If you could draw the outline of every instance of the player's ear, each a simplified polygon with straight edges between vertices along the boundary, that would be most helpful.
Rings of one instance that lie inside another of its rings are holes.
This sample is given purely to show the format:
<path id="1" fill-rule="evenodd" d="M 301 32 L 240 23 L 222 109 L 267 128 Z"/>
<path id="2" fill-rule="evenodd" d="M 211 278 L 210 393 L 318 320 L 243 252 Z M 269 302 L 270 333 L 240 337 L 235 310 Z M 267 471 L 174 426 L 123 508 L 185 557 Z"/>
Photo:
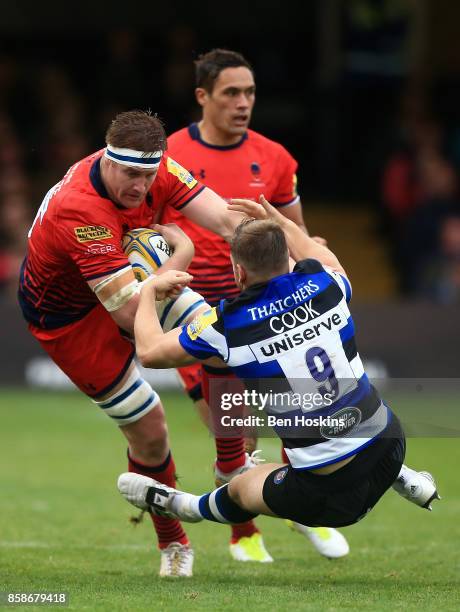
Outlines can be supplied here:
<path id="1" fill-rule="evenodd" d="M 200 106 L 204 106 L 207 101 L 208 97 L 208 92 L 203 88 L 199 87 L 195 89 L 195 96 L 197 101 Z"/>
<path id="2" fill-rule="evenodd" d="M 246 282 L 247 278 L 247 274 L 245 269 L 238 262 L 236 265 L 237 279 L 236 279 L 239 284 L 243 284 Z"/>

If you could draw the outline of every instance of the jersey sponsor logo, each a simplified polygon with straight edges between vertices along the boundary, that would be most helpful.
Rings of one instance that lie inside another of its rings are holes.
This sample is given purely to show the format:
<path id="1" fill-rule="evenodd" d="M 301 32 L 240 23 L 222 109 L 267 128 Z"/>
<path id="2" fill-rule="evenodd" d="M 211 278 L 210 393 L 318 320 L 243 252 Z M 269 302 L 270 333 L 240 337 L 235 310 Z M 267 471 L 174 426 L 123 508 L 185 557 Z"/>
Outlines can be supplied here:
<path id="1" fill-rule="evenodd" d="M 117 249 L 115 245 L 108 243 L 110 244 L 97 243 L 93 243 L 87 247 L 86 253 L 88 256 L 92 256 L 111 253 L 116 253 Z"/>
<path id="2" fill-rule="evenodd" d="M 341 409 L 332 415 L 330 415 L 330 420 L 334 419 L 339 424 L 331 425 L 322 425 L 320 429 L 321 434 L 324 438 L 331 439 L 344 437 L 348 437 L 353 433 L 360 423 L 362 418 L 362 413 L 360 409 L 356 407 L 347 407 Z"/>
<path id="3" fill-rule="evenodd" d="M 217 321 L 217 314 L 215 307 L 201 314 L 192 321 L 187 327 L 187 333 L 192 341 L 196 340 L 201 334 L 205 329 Z"/>
<path id="4" fill-rule="evenodd" d="M 78 242 L 82 243 L 89 242 L 95 240 L 103 240 L 114 237 L 110 229 L 103 226 L 93 225 L 88 226 L 74 227 L 74 232 L 76 236 Z"/>
<path id="5" fill-rule="evenodd" d="M 282 313 L 283 311 L 303 302 L 310 296 L 319 290 L 319 286 L 309 279 L 307 283 L 301 286 L 293 293 L 283 298 L 262 306 L 248 308 L 248 312 L 249 312 L 253 321 L 261 320 L 275 314 Z"/>
<path id="6" fill-rule="evenodd" d="M 332 331 L 339 330 L 347 324 L 347 321 L 342 319 L 340 312 L 330 312 L 318 318 L 314 324 L 307 325 L 304 323 L 294 329 L 284 332 L 282 336 L 276 336 L 249 346 L 259 363 L 263 363 L 274 360 L 278 356 L 302 347 L 302 345 L 308 345 L 319 337 Z"/>
<path id="7" fill-rule="evenodd" d="M 192 176 L 193 175 L 175 161 L 172 158 L 168 157 L 167 162 L 167 169 L 169 173 L 175 176 L 190 189 L 191 189 L 197 184 L 197 180 Z"/>
<path id="8" fill-rule="evenodd" d="M 305 323 L 321 315 L 319 311 L 315 310 L 313 306 L 313 300 L 310 300 L 302 304 L 293 310 L 286 312 L 280 316 L 275 316 L 270 319 L 269 324 L 271 329 L 276 333 L 280 333 L 293 328 L 300 324 Z"/>
<path id="9" fill-rule="evenodd" d="M 288 472 L 288 468 L 284 468 L 278 471 L 277 471 L 273 478 L 274 484 L 279 485 L 285 478 Z"/>

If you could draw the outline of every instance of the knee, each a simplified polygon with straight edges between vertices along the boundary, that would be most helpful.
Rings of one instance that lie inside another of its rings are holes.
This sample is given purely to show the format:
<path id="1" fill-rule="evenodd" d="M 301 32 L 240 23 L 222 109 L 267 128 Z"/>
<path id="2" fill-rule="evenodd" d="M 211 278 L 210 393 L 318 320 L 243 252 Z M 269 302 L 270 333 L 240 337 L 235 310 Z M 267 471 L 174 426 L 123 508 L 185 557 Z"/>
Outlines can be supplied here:
<path id="1" fill-rule="evenodd" d="M 241 507 L 244 507 L 244 487 L 242 487 L 241 476 L 235 476 L 230 482 L 228 486 L 228 493 L 231 500 Z"/>
<path id="2" fill-rule="evenodd" d="M 141 434 L 139 437 L 147 450 L 150 449 L 153 451 L 160 445 L 167 443 L 168 437 L 168 429 L 163 408 L 160 401 L 149 414 L 144 417 L 141 424 L 142 425 Z"/>
<path id="3" fill-rule="evenodd" d="M 133 426 L 129 426 L 123 429 L 128 440 L 132 455 L 141 461 L 149 465 L 153 465 L 163 462 L 169 451 L 168 432 L 163 409 L 159 402 L 154 409 Z"/>

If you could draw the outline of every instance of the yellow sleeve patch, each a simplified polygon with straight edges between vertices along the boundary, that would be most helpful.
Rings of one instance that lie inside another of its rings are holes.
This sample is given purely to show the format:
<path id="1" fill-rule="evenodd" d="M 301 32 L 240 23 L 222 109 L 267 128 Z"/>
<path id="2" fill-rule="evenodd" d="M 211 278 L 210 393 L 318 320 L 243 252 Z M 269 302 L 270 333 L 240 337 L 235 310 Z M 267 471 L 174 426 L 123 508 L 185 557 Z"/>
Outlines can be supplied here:
<path id="1" fill-rule="evenodd" d="M 295 197 L 298 195 L 297 186 L 297 176 L 295 173 L 293 176 L 293 197 Z"/>
<path id="2" fill-rule="evenodd" d="M 187 333 L 192 340 L 196 340 L 205 329 L 217 321 L 217 314 L 215 307 L 197 316 L 187 327 Z"/>
<path id="3" fill-rule="evenodd" d="M 190 190 L 197 184 L 197 180 L 184 168 L 170 157 L 167 157 L 167 168 L 168 172 L 172 174 L 178 178 L 178 180 L 185 184 Z"/>

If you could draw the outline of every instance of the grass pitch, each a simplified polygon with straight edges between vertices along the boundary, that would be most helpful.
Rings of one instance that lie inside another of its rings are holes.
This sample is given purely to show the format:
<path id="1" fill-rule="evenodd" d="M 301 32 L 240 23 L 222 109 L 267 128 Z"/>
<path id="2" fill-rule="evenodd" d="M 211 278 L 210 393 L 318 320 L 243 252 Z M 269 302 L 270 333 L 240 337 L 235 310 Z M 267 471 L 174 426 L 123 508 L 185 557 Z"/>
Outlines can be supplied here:
<path id="1" fill-rule="evenodd" d="M 427 469 L 435 474 L 443 501 L 435 504 L 434 513 L 419 509 L 390 491 L 368 517 L 359 524 L 342 530 L 351 544 L 350 556 L 332 562 L 320 557 L 303 537 L 290 531 L 283 522 L 264 517 L 258 519 L 267 547 L 275 559 L 275 564 L 247 564 L 231 561 L 227 548 L 229 528 L 204 522 L 186 527 L 197 553 L 193 579 L 167 580 L 157 578 L 159 559 L 154 546 L 150 518 L 135 528 L 127 521 L 134 511 L 115 490 L 118 474 L 126 469 L 126 444 L 114 425 L 81 394 L 2 389 L 0 400 L 1 436 L 0 591 L 69 592 L 71 610 L 271 610 L 337 610 L 346 609 L 375 610 L 459 610 L 460 486 L 458 482 L 460 447 L 458 439 L 409 439 L 406 462 L 418 469 Z M 181 487 L 199 494 L 212 488 L 213 444 L 186 397 L 176 394 L 163 394 Z M 279 443 L 272 438 L 260 442 L 267 460 L 279 461 Z"/>

